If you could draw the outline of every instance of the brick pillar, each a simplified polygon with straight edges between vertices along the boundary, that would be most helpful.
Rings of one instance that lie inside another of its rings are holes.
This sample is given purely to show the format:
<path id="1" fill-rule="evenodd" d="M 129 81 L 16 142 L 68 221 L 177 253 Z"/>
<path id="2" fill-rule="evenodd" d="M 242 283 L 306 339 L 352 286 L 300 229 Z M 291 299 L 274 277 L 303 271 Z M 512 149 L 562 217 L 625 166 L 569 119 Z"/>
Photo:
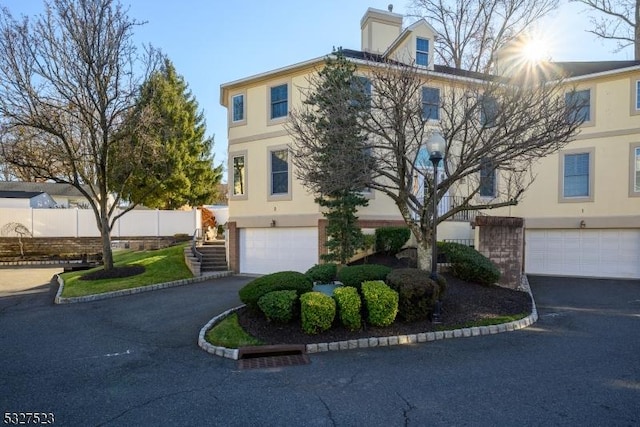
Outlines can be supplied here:
<path id="1" fill-rule="evenodd" d="M 477 216 L 475 220 L 475 225 L 479 227 L 479 234 L 478 251 L 496 264 L 501 272 L 501 278 L 498 284 L 505 287 L 516 288 L 520 285 L 522 277 L 524 254 L 524 222 L 523 218 L 505 217 Z"/>
<path id="2" fill-rule="evenodd" d="M 239 273 L 239 261 L 240 256 L 239 237 L 239 233 L 240 231 L 237 227 L 236 222 L 227 222 L 227 234 L 229 249 L 229 259 L 228 261 L 229 269 L 236 273 Z"/>
<path id="3" fill-rule="evenodd" d="M 319 263 L 323 263 L 322 259 L 322 255 L 328 254 L 328 250 L 326 246 L 327 238 L 327 229 L 328 221 L 325 219 L 318 219 L 318 257 Z"/>

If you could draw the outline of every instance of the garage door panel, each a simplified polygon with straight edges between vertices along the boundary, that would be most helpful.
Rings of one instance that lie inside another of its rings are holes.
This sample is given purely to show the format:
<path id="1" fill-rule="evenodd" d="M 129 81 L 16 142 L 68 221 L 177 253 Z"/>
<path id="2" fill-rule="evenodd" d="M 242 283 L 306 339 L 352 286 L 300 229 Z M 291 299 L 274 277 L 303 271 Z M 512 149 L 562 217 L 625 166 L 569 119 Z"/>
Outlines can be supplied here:
<path id="1" fill-rule="evenodd" d="M 545 274 L 594 277 L 607 277 L 640 278 L 640 230 L 527 230 L 526 234 L 525 259 L 525 272 L 532 274 Z"/>
<path id="2" fill-rule="evenodd" d="M 303 272 L 318 262 L 318 232 L 316 227 L 303 227 L 299 228 L 265 228 L 241 229 L 239 242 L 240 250 L 240 272 L 252 274 L 266 274 L 274 272 L 290 270 Z"/>

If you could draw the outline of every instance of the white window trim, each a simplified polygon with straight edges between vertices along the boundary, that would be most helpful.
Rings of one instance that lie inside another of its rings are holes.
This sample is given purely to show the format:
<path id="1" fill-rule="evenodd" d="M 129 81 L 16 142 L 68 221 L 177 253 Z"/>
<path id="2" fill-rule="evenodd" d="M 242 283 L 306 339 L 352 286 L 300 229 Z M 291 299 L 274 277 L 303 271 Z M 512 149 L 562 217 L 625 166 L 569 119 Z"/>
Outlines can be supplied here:
<path id="1" fill-rule="evenodd" d="M 632 77 L 630 80 L 630 115 L 640 115 L 640 98 L 638 95 L 638 88 L 640 85 L 640 77 Z"/>
<path id="2" fill-rule="evenodd" d="M 267 201 L 288 201 L 292 200 L 292 169 L 291 154 L 288 145 L 279 145 L 277 146 L 271 146 L 267 148 Z M 287 162 L 288 170 L 287 168 L 288 189 L 287 193 L 273 194 L 272 183 L 272 166 L 271 157 L 272 153 L 277 151 L 287 151 Z"/>
<path id="3" fill-rule="evenodd" d="M 559 163 L 558 186 L 558 203 L 571 203 L 592 202 L 594 201 L 595 187 L 595 148 L 591 147 L 579 149 L 567 150 L 559 152 Z M 564 195 L 564 173 L 565 155 L 581 154 L 585 154 L 589 154 L 589 192 L 588 196 L 566 197 Z"/>
<path id="4" fill-rule="evenodd" d="M 629 158 L 629 197 L 640 197 L 640 191 L 636 191 L 635 187 L 636 165 L 636 150 L 640 149 L 640 142 L 630 143 Z"/>
<path id="5" fill-rule="evenodd" d="M 574 88 L 576 92 L 589 91 L 589 120 L 582 123 L 580 127 L 591 127 L 595 126 L 596 118 L 596 107 L 595 109 L 596 101 L 596 93 L 595 86 L 587 86 L 578 88 Z"/>
<path id="6" fill-rule="evenodd" d="M 243 150 L 229 153 L 228 168 L 228 183 L 230 183 L 228 190 L 228 196 L 230 200 L 248 200 L 248 181 L 248 155 L 247 150 Z M 244 177 L 244 194 L 240 194 L 236 195 L 233 193 L 235 185 L 234 168 L 234 158 L 238 157 L 244 157 L 245 172 Z"/>
<path id="7" fill-rule="evenodd" d="M 289 119 L 289 114 L 291 110 L 291 97 L 292 87 L 291 80 L 279 80 L 267 86 L 267 109 L 266 113 L 267 117 L 267 125 L 274 125 L 283 123 Z M 287 113 L 285 116 L 274 118 L 271 117 L 272 111 L 271 92 L 273 88 L 284 85 L 287 85 Z"/>
<path id="8" fill-rule="evenodd" d="M 229 127 L 233 127 L 245 125 L 247 124 L 247 96 L 246 91 L 234 93 L 230 95 L 230 101 L 228 111 L 228 119 Z M 233 121 L 233 107 L 234 109 L 233 101 L 235 97 L 240 95 L 243 96 L 243 120 Z"/>

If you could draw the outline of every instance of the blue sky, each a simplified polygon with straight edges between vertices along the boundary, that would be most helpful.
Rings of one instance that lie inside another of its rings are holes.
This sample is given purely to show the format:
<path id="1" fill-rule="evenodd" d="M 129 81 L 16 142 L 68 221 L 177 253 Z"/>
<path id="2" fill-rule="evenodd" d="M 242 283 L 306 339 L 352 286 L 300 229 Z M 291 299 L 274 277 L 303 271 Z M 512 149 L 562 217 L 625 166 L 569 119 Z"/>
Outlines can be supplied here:
<path id="1" fill-rule="evenodd" d="M 149 43 L 162 49 L 174 63 L 178 72 L 183 75 L 205 115 L 208 135 L 215 135 L 214 151 L 216 164 L 226 161 L 227 145 L 226 110 L 219 104 L 219 88 L 221 84 L 330 53 L 334 46 L 356 49 L 360 49 L 360 20 L 368 7 L 386 9 L 390 0 L 247 0 L 241 1 L 197 0 L 121 0 L 122 4 L 130 6 L 130 16 L 147 23 L 136 30 L 135 37 L 138 43 Z M 561 61 L 620 60 L 633 59 L 631 49 L 615 54 L 611 53 L 614 45 L 604 43 L 585 31 L 588 26 L 588 16 L 581 12 L 584 8 L 574 3 L 569 4 L 565 1 L 545 22 L 541 31 L 556 40 L 551 51 L 552 60 Z M 15 16 L 39 14 L 43 9 L 42 0 L 1 0 Z M 395 1 L 394 12 L 405 13 L 408 0 Z"/>

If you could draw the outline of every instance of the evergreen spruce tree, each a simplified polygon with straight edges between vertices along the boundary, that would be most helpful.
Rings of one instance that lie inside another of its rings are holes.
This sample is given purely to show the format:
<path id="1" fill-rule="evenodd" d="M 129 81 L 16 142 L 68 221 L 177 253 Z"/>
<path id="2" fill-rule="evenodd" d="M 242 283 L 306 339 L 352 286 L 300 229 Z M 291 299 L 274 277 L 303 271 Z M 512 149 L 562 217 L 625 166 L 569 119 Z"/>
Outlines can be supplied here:
<path id="1" fill-rule="evenodd" d="M 211 151 L 214 139 L 205 137 L 206 130 L 203 113 L 198 110 L 198 105 L 183 77 L 179 75 L 170 60 L 166 59 L 163 67 L 149 78 L 143 85 L 137 108 L 150 107 L 156 117 L 148 133 L 160 143 L 162 161 L 157 161 L 157 156 L 149 156 L 150 161 L 140 169 L 127 187 L 125 196 L 129 201 L 139 203 L 151 208 L 168 209 L 175 209 L 185 205 L 194 206 L 211 203 L 217 198 L 217 186 L 222 176 L 222 165 L 214 166 Z M 140 144 L 140 141 L 133 141 L 132 145 Z"/>

